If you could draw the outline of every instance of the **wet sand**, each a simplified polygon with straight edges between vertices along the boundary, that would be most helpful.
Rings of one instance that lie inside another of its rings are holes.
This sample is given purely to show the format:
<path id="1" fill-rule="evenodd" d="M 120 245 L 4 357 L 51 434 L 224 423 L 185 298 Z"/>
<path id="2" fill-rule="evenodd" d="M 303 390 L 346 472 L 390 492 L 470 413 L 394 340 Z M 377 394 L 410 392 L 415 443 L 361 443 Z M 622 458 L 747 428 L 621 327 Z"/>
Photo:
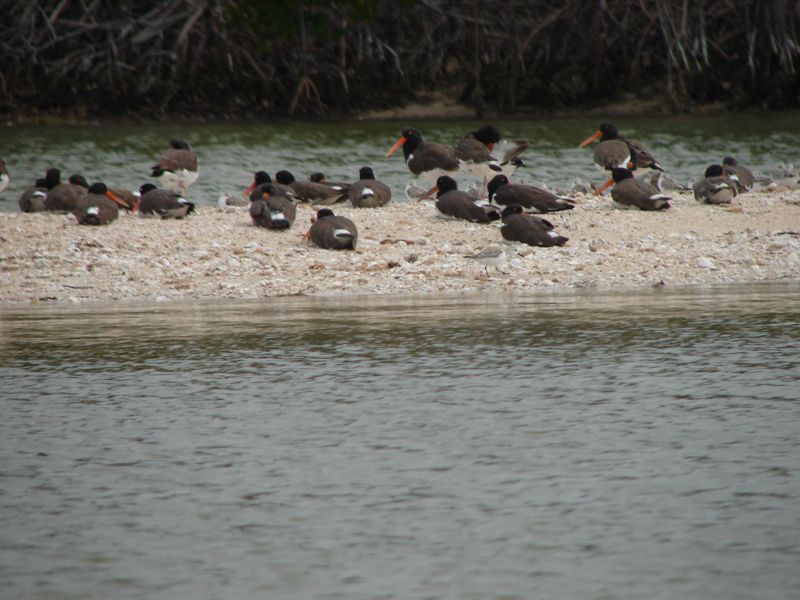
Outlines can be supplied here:
<path id="1" fill-rule="evenodd" d="M 508 260 L 497 269 L 484 266 L 463 256 L 502 242 L 498 224 L 483 225 L 438 218 L 432 202 L 417 203 L 400 202 L 381 209 L 360 209 L 337 204 L 333 210 L 356 221 L 361 241 L 357 251 L 328 251 L 311 246 L 302 238 L 315 208 L 300 204 L 296 223 L 290 231 L 276 232 L 254 226 L 246 210 L 206 208 L 182 221 L 165 221 L 123 215 L 111 225 L 100 227 L 78 226 L 73 215 L 0 213 L 0 303 L 123 301 L 275 297 L 289 295 L 351 296 L 384 294 L 411 295 L 484 291 L 533 291 L 558 288 L 633 288 L 650 286 L 800 280 L 800 190 L 742 194 L 728 207 L 701 205 L 688 193 L 673 193 L 672 209 L 656 212 L 614 210 L 609 197 L 577 196 L 577 209 L 548 215 L 557 232 L 571 239 L 564 247 L 542 248 L 508 244 Z"/>

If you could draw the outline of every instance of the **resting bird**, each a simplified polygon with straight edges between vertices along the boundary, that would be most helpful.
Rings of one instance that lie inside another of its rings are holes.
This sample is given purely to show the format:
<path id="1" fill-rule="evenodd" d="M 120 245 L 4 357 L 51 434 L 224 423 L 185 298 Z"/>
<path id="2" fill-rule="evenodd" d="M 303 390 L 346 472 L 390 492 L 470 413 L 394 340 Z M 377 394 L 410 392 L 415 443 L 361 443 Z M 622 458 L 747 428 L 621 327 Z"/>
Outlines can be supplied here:
<path id="1" fill-rule="evenodd" d="M 45 179 L 47 190 L 45 200 L 45 207 L 47 211 L 56 212 L 72 212 L 78 207 L 81 200 L 86 196 L 88 186 L 76 185 L 69 183 L 62 183 L 60 179 L 61 175 L 59 169 L 55 168 L 51 168 L 46 173 Z"/>
<path id="2" fill-rule="evenodd" d="M 276 173 L 275 178 L 278 183 L 288 186 L 293 190 L 294 194 L 298 199 L 316 204 L 330 205 L 347 199 L 347 188 L 337 185 L 332 185 L 321 183 L 297 181 L 291 172 L 283 170 Z"/>
<path id="3" fill-rule="evenodd" d="M 273 184 L 265 184 L 262 188 L 262 197 L 251 202 L 249 210 L 250 215 L 255 225 L 270 229 L 289 229 L 296 219 L 296 208 L 291 199 L 277 193 Z"/>
<path id="4" fill-rule="evenodd" d="M 335 215 L 332 210 L 326 208 L 318 210 L 315 221 L 304 236 L 320 248 L 337 250 L 344 249 L 356 249 L 358 238 L 358 232 L 355 224 L 348 218 Z"/>
<path id="5" fill-rule="evenodd" d="M 137 210 L 143 215 L 152 215 L 161 217 L 163 219 L 182 219 L 194 211 L 195 205 L 183 197 L 178 193 L 170 190 L 161 189 L 157 189 L 155 185 L 148 183 L 141 186 L 140 191 L 141 196 L 137 205 L 133 212 Z"/>
<path id="6" fill-rule="evenodd" d="M 647 211 L 667 209 L 671 207 L 669 203 L 671 198 L 650 184 L 634 178 L 632 172 L 625 168 L 613 168 L 612 177 L 614 184 L 611 194 L 614 205 L 621 209 L 638 209 Z"/>
<path id="7" fill-rule="evenodd" d="M 46 211 L 45 202 L 47 187 L 45 178 L 40 178 L 35 181 L 34 187 L 26 188 L 22 193 L 18 201 L 21 212 L 41 212 Z"/>
<path id="8" fill-rule="evenodd" d="M 384 206 L 391 201 L 392 193 L 388 185 L 380 181 L 376 181 L 372 168 L 368 167 L 362 167 L 359 171 L 359 181 L 351 184 L 348 190 L 348 197 L 354 207 L 363 208 L 372 208 Z"/>
<path id="9" fill-rule="evenodd" d="M 343 188 L 343 189 L 349 187 L 349 184 L 342 182 L 334 182 L 328 181 L 324 173 L 320 172 L 315 172 L 309 175 L 309 182 L 320 183 L 333 186 L 339 186 Z"/>
<path id="10" fill-rule="evenodd" d="M 163 153 L 152 167 L 152 176 L 157 177 L 164 188 L 185 195 L 189 186 L 197 180 L 199 172 L 197 155 L 191 150 L 185 141 L 173 138 L 170 142 L 170 148 Z"/>
<path id="11" fill-rule="evenodd" d="M 569 239 L 554 232 L 554 226 L 548 221 L 532 215 L 526 214 L 522 206 L 518 204 L 512 204 L 504 209 L 502 213 L 503 224 L 501 228 L 501 236 L 508 241 L 520 242 L 528 245 L 545 247 L 556 246 L 563 246 Z"/>
<path id="12" fill-rule="evenodd" d="M 520 204 L 526 209 L 542 213 L 575 209 L 575 201 L 563 196 L 558 196 L 550 192 L 531 186 L 519 184 L 512 184 L 505 175 L 497 175 L 488 184 L 489 201 L 501 205 Z"/>
<path id="13" fill-rule="evenodd" d="M 249 197 L 250 202 L 262 197 L 262 191 L 259 187 L 269 184 L 273 187 L 274 192 L 291 199 L 297 198 L 294 191 L 290 186 L 274 182 L 266 171 L 258 171 L 254 173 L 253 182 L 245 190 L 242 194 Z"/>
<path id="14" fill-rule="evenodd" d="M 120 198 L 110 191 L 105 184 L 100 181 L 91 185 L 85 198 L 81 201 L 80 206 L 73 212 L 79 225 L 92 225 L 96 226 L 109 224 L 118 218 L 120 207 L 128 208 L 126 201 Z"/>
<path id="15" fill-rule="evenodd" d="M 501 219 L 497 207 L 481 203 L 466 192 L 458 190 L 456 181 L 447 175 L 438 177 L 436 185 L 420 198 L 420 201 L 436 193 L 437 199 L 434 207 L 442 217 L 476 222 L 485 223 Z"/>
<path id="16" fill-rule="evenodd" d="M 737 185 L 735 181 L 725 174 L 722 165 L 715 164 L 707 167 L 703 179 L 693 185 L 693 193 L 696 200 L 709 204 L 729 204 L 737 194 Z"/>

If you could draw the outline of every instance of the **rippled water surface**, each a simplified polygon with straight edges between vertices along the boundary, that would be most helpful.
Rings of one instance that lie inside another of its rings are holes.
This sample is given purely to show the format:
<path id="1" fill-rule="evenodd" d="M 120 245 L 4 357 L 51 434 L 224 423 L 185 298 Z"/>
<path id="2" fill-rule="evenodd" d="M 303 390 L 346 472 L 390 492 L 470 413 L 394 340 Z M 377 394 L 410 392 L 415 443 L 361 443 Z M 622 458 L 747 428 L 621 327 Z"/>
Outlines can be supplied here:
<path id="1" fill-rule="evenodd" d="M 0 308 L 0 599 L 158 598 L 202 600 L 224 598 L 317 599 L 453 598 L 482 599 L 791 599 L 800 591 L 800 287 L 791 284 L 633 292 L 403 299 L 273 299 L 262 302 L 205 302 Z"/>
<path id="2" fill-rule="evenodd" d="M 337 123 L 257 123 L 4 127 L 0 139 L 0 157 L 7 162 L 12 180 L 8 189 L 0 195 L 0 211 L 16 211 L 19 194 L 49 167 L 59 167 L 65 177 L 74 172 L 84 173 L 89 181 L 103 181 L 114 186 L 136 189 L 150 179 L 150 167 L 172 136 L 185 138 L 200 156 L 200 177 L 188 196 L 202 205 L 214 203 L 222 191 L 242 191 L 252 180 L 253 171 L 290 169 L 300 180 L 321 169 L 332 180 L 352 181 L 361 165 L 372 165 L 378 178 L 390 183 L 399 198 L 410 178 L 400 152 L 386 159 L 383 154 L 397 138 L 401 127 L 415 124 L 429 140 L 452 145 L 466 132 L 476 129 L 480 123 L 474 120 L 416 121 L 345 121 Z M 800 114 L 732 114 L 692 117 L 632 117 L 615 119 L 623 134 L 643 141 L 670 173 L 682 181 L 695 180 L 708 165 L 730 154 L 760 173 L 773 168 L 778 161 L 800 164 Z M 532 146 L 525 154 L 526 165 L 516 173 L 519 177 L 557 187 L 568 188 L 577 177 L 599 183 L 589 150 L 576 148 L 580 142 L 597 128 L 599 118 L 583 119 L 493 120 L 506 137 L 528 139 Z"/>

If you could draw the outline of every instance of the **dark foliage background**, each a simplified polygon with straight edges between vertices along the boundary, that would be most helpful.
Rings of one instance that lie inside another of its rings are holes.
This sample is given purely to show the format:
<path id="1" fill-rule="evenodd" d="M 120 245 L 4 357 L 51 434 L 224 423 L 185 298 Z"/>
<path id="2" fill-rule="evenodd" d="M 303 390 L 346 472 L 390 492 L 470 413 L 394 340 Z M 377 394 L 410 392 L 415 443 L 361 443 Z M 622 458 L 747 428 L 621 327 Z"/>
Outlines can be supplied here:
<path id="1" fill-rule="evenodd" d="M 660 100 L 666 109 L 685 110 L 698 103 L 721 102 L 730 107 L 797 107 L 800 94 L 797 69 L 800 56 L 800 0 L 463 0 L 343 0 L 336 2 L 309 0 L 0 0 L 0 111 L 13 114 L 35 111 L 89 111 L 102 114 L 208 114 L 214 116 L 284 115 L 346 113 L 401 104 L 432 92 L 470 104 L 479 114 L 485 107 L 511 114 L 522 111 L 562 109 L 632 97 Z"/>

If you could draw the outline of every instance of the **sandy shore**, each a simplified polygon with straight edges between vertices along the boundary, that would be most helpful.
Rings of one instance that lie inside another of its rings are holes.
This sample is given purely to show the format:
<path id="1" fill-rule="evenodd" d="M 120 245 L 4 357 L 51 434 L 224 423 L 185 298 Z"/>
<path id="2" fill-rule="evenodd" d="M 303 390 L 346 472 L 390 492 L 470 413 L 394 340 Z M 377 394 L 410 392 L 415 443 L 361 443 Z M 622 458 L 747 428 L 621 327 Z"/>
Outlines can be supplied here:
<path id="1" fill-rule="evenodd" d="M 688 194 L 674 194 L 673 208 L 655 213 L 615 210 L 608 197 L 579 196 L 576 210 L 549 215 L 558 232 L 571 239 L 563 248 L 535 248 L 511 244 L 503 271 L 486 275 L 483 266 L 463 256 L 502 241 L 497 225 L 480 225 L 437 218 L 432 203 L 398 203 L 382 209 L 356 209 L 341 204 L 335 212 L 351 217 L 359 227 L 361 242 L 357 252 L 327 251 L 309 245 L 301 238 L 314 211 L 309 205 L 300 205 L 296 224 L 287 232 L 275 232 L 253 226 L 246 210 L 225 212 L 210 207 L 183 221 L 165 221 L 125 216 L 105 228 L 78 226 L 71 215 L 0 213 L 0 303 L 68 302 L 218 298 L 252 298 L 288 295 L 348 295 L 453 293 L 479 291 L 533 291 L 557 287 L 634 287 L 800 279 L 800 190 L 740 195 L 731 207 L 700 205 Z"/>

